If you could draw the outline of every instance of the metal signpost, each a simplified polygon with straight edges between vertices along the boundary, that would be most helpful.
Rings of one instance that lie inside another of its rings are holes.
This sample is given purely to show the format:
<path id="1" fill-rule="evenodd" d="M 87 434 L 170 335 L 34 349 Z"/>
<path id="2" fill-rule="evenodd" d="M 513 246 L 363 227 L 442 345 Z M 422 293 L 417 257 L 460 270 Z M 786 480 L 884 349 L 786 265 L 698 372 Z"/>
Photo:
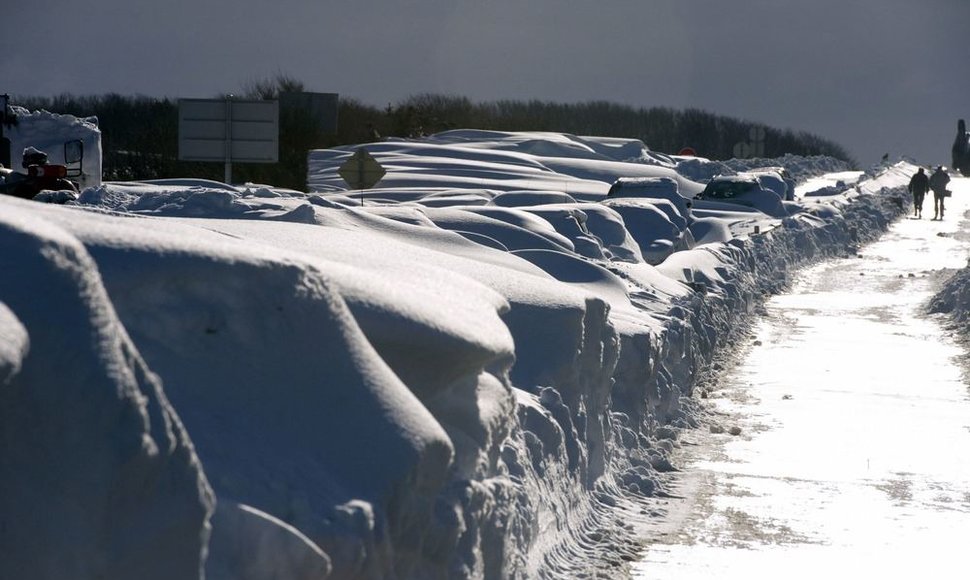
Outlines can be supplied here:
<path id="1" fill-rule="evenodd" d="M 379 182 L 387 172 L 374 157 L 365 148 L 359 148 L 349 159 L 338 168 L 338 173 L 352 189 L 362 190 L 371 188 Z M 361 191 L 361 205 L 364 206 L 364 195 Z"/>
<path id="2" fill-rule="evenodd" d="M 225 162 L 225 182 L 231 184 L 232 162 L 251 163 L 276 163 L 279 159 L 279 101 L 245 100 L 234 100 L 231 95 L 223 99 L 179 99 L 179 160 L 190 161 Z"/>

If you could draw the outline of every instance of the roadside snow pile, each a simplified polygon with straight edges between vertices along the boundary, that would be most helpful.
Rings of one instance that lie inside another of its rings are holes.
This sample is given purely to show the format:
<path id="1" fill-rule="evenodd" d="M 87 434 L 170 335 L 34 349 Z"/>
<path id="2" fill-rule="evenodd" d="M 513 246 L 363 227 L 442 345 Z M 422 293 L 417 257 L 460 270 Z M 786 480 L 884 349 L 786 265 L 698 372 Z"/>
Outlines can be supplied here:
<path id="1" fill-rule="evenodd" d="M 927 305 L 927 312 L 945 315 L 950 321 L 953 328 L 962 334 L 966 338 L 970 338 L 970 330 L 968 330 L 967 323 L 970 319 L 970 261 L 967 266 L 961 270 L 954 272 L 942 285 L 940 289 Z M 965 197 L 970 191 L 970 180 L 955 176 L 950 183 L 950 188 L 954 196 Z"/>
<path id="2" fill-rule="evenodd" d="M 832 157 L 818 156 L 807 157 L 788 155 L 778 158 L 756 158 L 732 159 L 725 161 L 714 161 L 697 157 L 678 157 L 676 167 L 679 173 L 695 181 L 705 182 L 717 175 L 730 175 L 755 170 L 769 168 L 782 168 L 786 170 L 791 178 L 800 183 L 815 176 L 850 170 L 848 164 Z"/>
<path id="3" fill-rule="evenodd" d="M 970 262 L 966 268 L 955 273 L 944 285 L 940 292 L 932 298 L 928 306 L 928 312 L 947 314 L 960 328 L 966 334 L 965 325 L 970 318 Z"/>
<path id="4" fill-rule="evenodd" d="M 725 161 L 725 165 L 734 171 L 739 172 L 750 171 L 764 168 L 783 167 L 795 181 L 801 183 L 808 179 L 821 175 L 847 171 L 852 168 L 845 162 L 831 157 L 819 156 L 806 157 L 791 155 L 787 155 L 777 158 L 761 158 L 733 159 Z"/>
<path id="5" fill-rule="evenodd" d="M 216 215 L 239 218 L 278 219 L 286 221 L 300 221 L 299 211 L 295 214 L 290 212 L 300 206 L 307 194 L 255 185 L 232 186 L 207 180 L 182 179 L 139 182 L 112 182 L 84 190 L 78 204 L 121 212 L 170 217 L 187 217 Z"/>
<path id="6" fill-rule="evenodd" d="M 693 391 L 716 353 L 732 346 L 753 308 L 808 260 L 855 251 L 906 208 L 904 186 L 912 169 L 902 163 L 839 194 L 798 202 L 782 220 L 740 206 L 695 216 L 688 205 L 648 199 L 600 202 L 616 175 L 664 176 L 699 187 L 649 155 L 639 142 L 543 134 L 501 134 L 459 131 L 420 142 L 390 142 L 368 147 L 388 169 L 391 183 L 364 201 L 340 188 L 334 171 L 353 149 L 311 153 L 311 180 L 324 192 L 308 195 L 260 186 L 238 187 L 187 180 L 147 183 L 109 183 L 85 191 L 75 205 L 63 207 L 0 197 L 0 239 L 6 276 L 0 282 L 0 410 L 5 437 L 0 455 L 0 516 L 11 524 L 0 528 L 0 578 L 155 577 L 196 578 L 203 567 L 208 578 L 434 578 L 577 577 L 620 567 L 637 552 L 637 525 L 651 518 L 650 497 L 662 493 L 679 432 L 696 421 Z M 77 553 L 77 561 L 49 557 Z"/>

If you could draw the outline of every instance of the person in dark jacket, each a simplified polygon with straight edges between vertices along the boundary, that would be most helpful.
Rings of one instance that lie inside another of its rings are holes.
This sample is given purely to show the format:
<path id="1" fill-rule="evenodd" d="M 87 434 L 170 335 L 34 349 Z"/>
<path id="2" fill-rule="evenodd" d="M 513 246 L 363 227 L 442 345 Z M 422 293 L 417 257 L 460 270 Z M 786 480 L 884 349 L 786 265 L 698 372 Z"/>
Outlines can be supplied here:
<path id="1" fill-rule="evenodd" d="M 929 186 L 934 195 L 934 219 L 938 219 L 942 220 L 944 213 L 944 202 L 947 192 L 946 187 L 950 180 L 950 177 L 942 166 L 938 166 L 929 179 Z"/>
<path id="2" fill-rule="evenodd" d="M 921 213 L 925 195 L 929 188 L 929 179 L 921 166 L 917 173 L 911 179 L 908 186 L 909 191 L 913 195 L 914 207 L 914 214 L 916 218 L 921 218 Z"/>

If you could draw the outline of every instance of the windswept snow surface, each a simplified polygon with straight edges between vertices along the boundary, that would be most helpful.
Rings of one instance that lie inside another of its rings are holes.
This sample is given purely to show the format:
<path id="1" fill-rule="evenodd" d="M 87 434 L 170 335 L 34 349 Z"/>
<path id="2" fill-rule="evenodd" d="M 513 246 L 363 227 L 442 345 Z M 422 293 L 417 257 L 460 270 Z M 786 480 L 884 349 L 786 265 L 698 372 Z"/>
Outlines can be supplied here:
<path id="1" fill-rule="evenodd" d="M 389 169 L 384 184 L 364 196 L 342 189 L 335 170 L 355 148 L 310 153 L 311 195 L 256 185 L 234 186 L 191 180 L 102 184 L 66 207 L 0 197 L 0 242 L 5 275 L 0 282 L 0 420 L 4 432 L 0 464 L 0 578 L 152 577 L 197 578 L 203 565 L 209 578 L 532 578 L 619 574 L 637 552 L 637 531 L 652 518 L 650 497 L 662 493 L 679 432 L 694 423 L 693 386 L 707 373 L 714 353 L 731 345 L 762 296 L 783 287 L 794 269 L 818 258 L 852 252 L 907 208 L 904 186 L 914 168 L 903 163 L 856 177 L 855 187 L 829 178 L 827 195 L 803 197 L 782 220 L 740 206 L 697 216 L 662 199 L 600 203 L 616 176 L 673 176 L 687 193 L 701 184 L 677 174 L 678 160 L 652 153 L 638 141 L 549 134 L 454 131 L 418 141 L 390 141 L 366 146 Z M 816 164 L 817 175 L 846 169 L 834 160 L 785 159 L 773 164 Z"/>

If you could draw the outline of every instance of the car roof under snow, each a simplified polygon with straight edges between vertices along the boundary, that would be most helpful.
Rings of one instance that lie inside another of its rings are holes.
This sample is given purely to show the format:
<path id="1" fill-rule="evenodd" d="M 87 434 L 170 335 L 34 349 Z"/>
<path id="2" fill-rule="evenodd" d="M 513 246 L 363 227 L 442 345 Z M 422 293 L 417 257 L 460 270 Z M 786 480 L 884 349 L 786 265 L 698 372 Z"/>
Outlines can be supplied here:
<path id="1" fill-rule="evenodd" d="M 742 183 L 757 182 L 757 178 L 752 175 L 717 175 L 711 179 L 711 182 L 733 182 Z"/>

